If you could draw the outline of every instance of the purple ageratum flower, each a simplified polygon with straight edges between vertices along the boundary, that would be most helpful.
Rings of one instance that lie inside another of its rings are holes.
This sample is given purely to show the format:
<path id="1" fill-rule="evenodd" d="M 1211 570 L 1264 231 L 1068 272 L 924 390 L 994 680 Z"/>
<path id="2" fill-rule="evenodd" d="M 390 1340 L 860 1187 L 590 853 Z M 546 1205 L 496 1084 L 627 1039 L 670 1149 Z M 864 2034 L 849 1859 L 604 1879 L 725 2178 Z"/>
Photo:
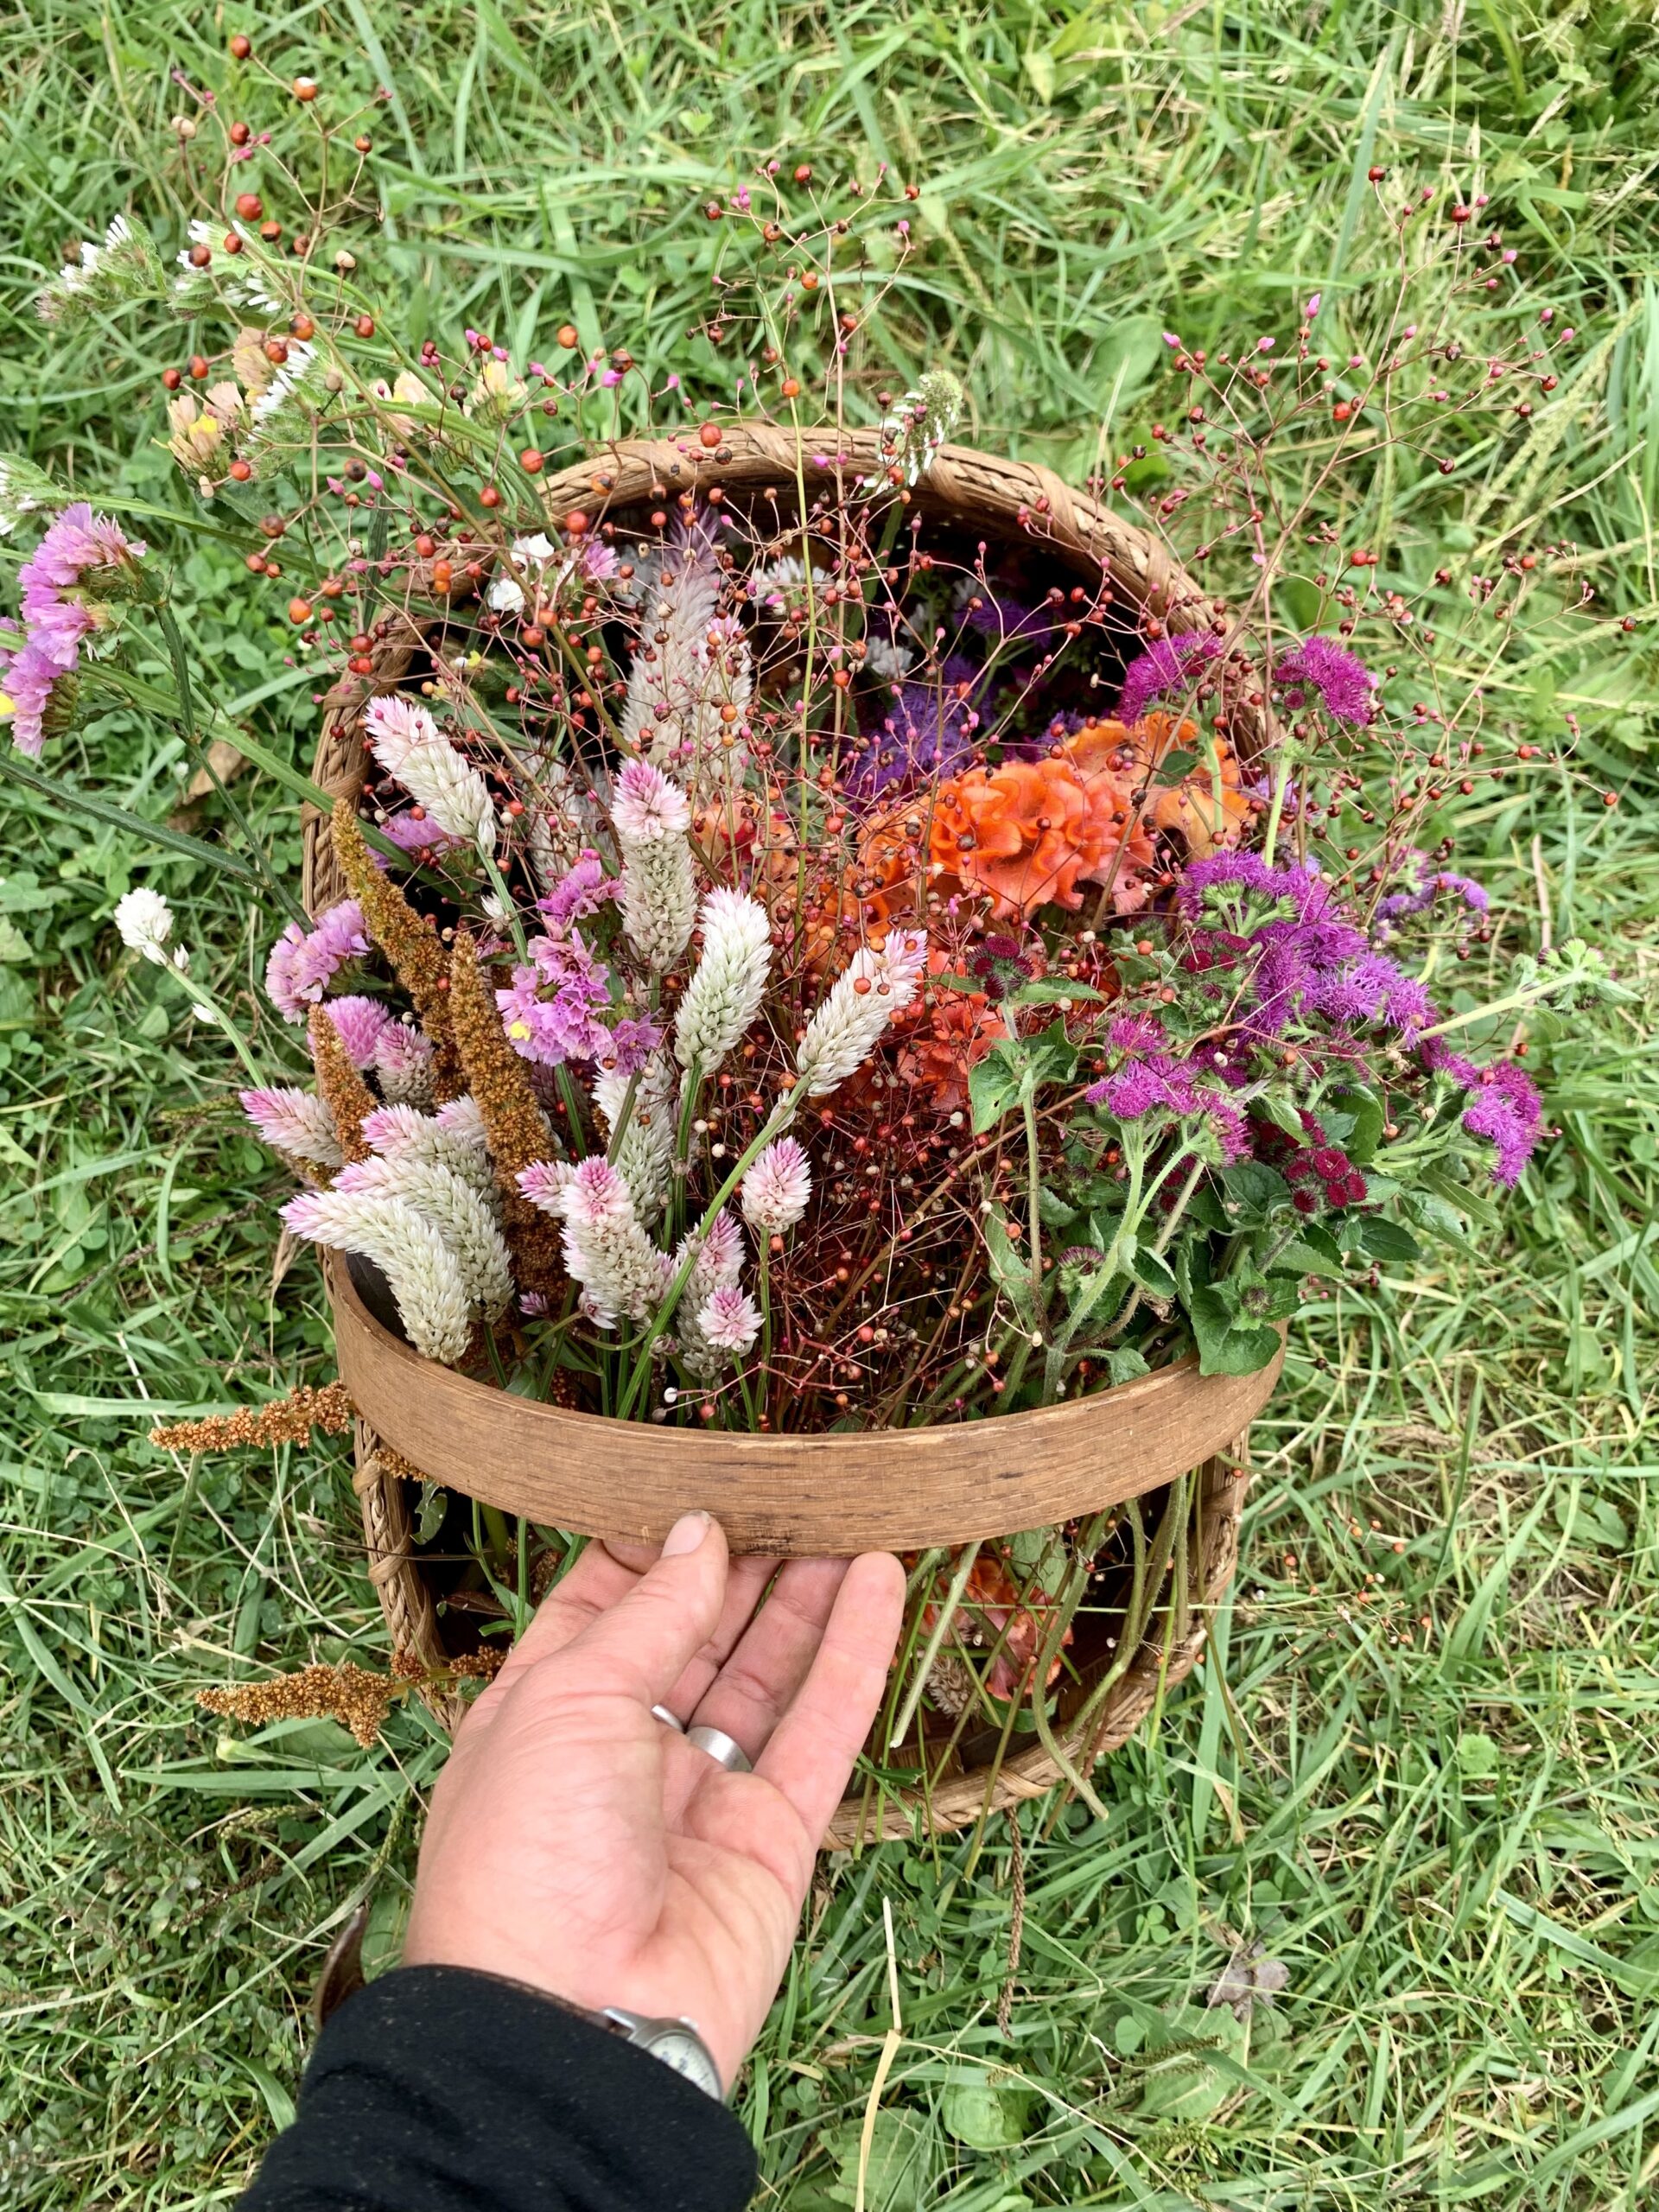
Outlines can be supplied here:
<path id="1" fill-rule="evenodd" d="M 1208 632 L 1196 632 L 1157 640 L 1126 666 L 1117 706 L 1118 719 L 1131 724 L 1141 720 L 1153 702 L 1169 694 L 1188 689 L 1195 671 L 1221 653 L 1223 640 Z"/>
<path id="2" fill-rule="evenodd" d="M 876 730 L 867 734 L 864 748 L 848 766 L 843 782 L 849 795 L 868 803 L 926 776 L 945 780 L 967 764 L 972 754 L 972 736 L 979 718 L 969 702 L 953 689 L 975 673 L 966 662 L 953 658 L 944 664 L 941 684 L 903 683 Z"/>
<path id="3" fill-rule="evenodd" d="M 1492 1171 L 1494 1181 L 1505 1188 L 1515 1185 L 1532 1157 L 1542 1134 L 1542 1103 L 1535 1086 L 1521 1067 L 1510 1061 L 1484 1068 L 1433 1039 L 1424 1053 L 1428 1066 L 1450 1077 L 1472 1096 L 1461 1121 L 1465 1131 L 1493 1142 L 1497 1154 Z"/>
<path id="4" fill-rule="evenodd" d="M 549 894 L 537 902 L 538 909 L 555 932 L 562 931 L 572 923 L 596 912 L 607 899 L 615 897 L 619 885 L 607 876 L 599 854 L 585 849 Z"/>
<path id="5" fill-rule="evenodd" d="M 328 910 L 309 933 L 290 923 L 271 950 L 264 984 L 271 1001 L 284 1020 L 296 1024 L 305 1020 L 309 1005 L 321 1001 L 326 985 L 341 965 L 371 949 L 360 907 L 355 899 L 345 899 Z"/>
<path id="6" fill-rule="evenodd" d="M 1204 1116 L 1228 1162 L 1244 1157 L 1250 1149 L 1249 1125 L 1242 1113 L 1198 1079 L 1201 1071 L 1192 1062 L 1176 1059 L 1167 1049 L 1167 1037 L 1159 1023 L 1149 1017 L 1127 1015 L 1116 1018 L 1108 1031 L 1108 1048 L 1125 1054 L 1121 1066 L 1084 1091 L 1088 1103 L 1104 1105 L 1120 1121 L 1135 1121 L 1160 1109 L 1182 1119 Z"/>
<path id="7" fill-rule="evenodd" d="M 1373 930 L 1379 941 L 1386 941 L 1394 924 L 1408 916 L 1427 911 L 1441 895 L 1456 897 L 1473 913 L 1484 914 L 1490 910 L 1490 894 L 1478 881 L 1452 871 L 1430 869 L 1427 855 L 1414 850 L 1408 860 L 1408 885 L 1380 899 L 1373 915 Z"/>
<path id="8" fill-rule="evenodd" d="M 1297 711 L 1307 704 L 1310 696 L 1317 696 L 1333 719 L 1350 724 L 1367 725 L 1373 718 L 1378 678 L 1369 671 L 1358 657 L 1325 636 L 1311 636 L 1278 660 L 1274 671 L 1274 682 L 1287 691 L 1287 702 Z"/>

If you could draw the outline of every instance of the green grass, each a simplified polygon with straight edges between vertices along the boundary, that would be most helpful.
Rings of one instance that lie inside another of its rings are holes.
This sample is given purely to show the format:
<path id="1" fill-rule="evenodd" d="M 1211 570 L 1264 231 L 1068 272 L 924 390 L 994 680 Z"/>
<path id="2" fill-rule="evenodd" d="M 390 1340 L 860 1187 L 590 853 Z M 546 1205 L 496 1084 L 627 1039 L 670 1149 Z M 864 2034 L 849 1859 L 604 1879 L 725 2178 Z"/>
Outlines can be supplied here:
<path id="1" fill-rule="evenodd" d="M 1100 1778 L 1111 1819 L 1025 1815 L 1023 1936 L 1006 2035 L 997 2028 L 1017 1886 L 1008 1833 L 826 1866 L 797 1967 L 742 2094 L 772 2204 L 847 2205 L 895 1986 L 903 2024 L 875 2121 L 868 2205 L 1440 2209 L 1637 2212 L 1659 2191 L 1659 1880 L 1656 1880 L 1656 1378 L 1659 784 L 1650 632 L 1541 649 L 1492 704 L 1505 731 L 1552 747 L 1576 714 L 1588 784 L 1548 773 L 1466 812 L 1459 853 L 1509 908 L 1508 950 L 1576 931 L 1607 946 L 1637 1000 L 1533 1032 L 1564 1135 L 1479 1253 L 1332 1303 L 1295 1336 L 1282 1390 L 1260 1428 L 1244 1568 L 1204 1672 Z M 281 71 L 393 99 L 374 124 L 387 222 L 367 276 L 435 334 L 475 323 L 531 353 L 562 320 L 666 366 L 704 293 L 714 241 L 696 206 L 760 154 L 917 180 L 922 252 L 891 300 L 878 340 L 893 378 L 948 360 L 970 384 L 976 439 L 1086 468 L 1115 385 L 1118 441 L 1167 406 L 1158 333 L 1213 345 L 1288 323 L 1306 288 L 1341 302 L 1377 264 L 1363 169 L 1373 161 L 1446 194 L 1484 189 L 1541 289 L 1586 331 L 1578 373 L 1524 442 L 1415 490 L 1408 523 L 1416 555 L 1571 536 L 1608 609 L 1652 624 L 1659 373 L 1653 130 L 1659 39 L 1637 4 L 1047 7 L 576 5 L 234 11 L 45 0 L 0 32 L 9 99 L 0 276 L 0 446 L 178 509 L 188 493 L 154 451 L 161 360 L 120 321 L 67 343 L 31 321 L 29 294 L 62 247 L 130 204 L 165 226 L 181 216 L 171 67 L 224 85 L 223 32 L 244 25 Z M 142 1441 L 151 1400 L 190 1411 L 331 1371 L 317 1276 L 308 1258 L 274 1276 L 270 1166 L 237 1127 L 229 1065 L 115 944 L 108 915 L 135 871 L 168 889 L 200 960 L 251 1019 L 269 922 L 233 884 L 0 782 L 1 1512 L 0 2015 L 8 2025 L 0 2204 L 180 2208 L 233 2198 L 299 2080 L 305 2000 L 331 1932 L 372 1884 L 379 1955 L 391 1951 L 437 1740 L 415 1715 L 367 1755 L 326 1723 L 231 1742 L 192 1707 L 200 1685 L 309 1656 L 373 1657 L 380 1638 L 340 1451 L 180 1465 Z M 313 709 L 276 623 L 238 594 L 238 556 L 153 524 L 217 686 L 268 744 L 303 762 Z M 163 817 L 185 772 L 173 745 L 112 717 L 48 764 L 137 813 Z M 1284 1964 L 1288 1986 L 1240 2033 L 1201 1994 L 1238 1942 Z M 250 778 L 245 801 L 296 869 L 295 820 L 270 781 Z"/>

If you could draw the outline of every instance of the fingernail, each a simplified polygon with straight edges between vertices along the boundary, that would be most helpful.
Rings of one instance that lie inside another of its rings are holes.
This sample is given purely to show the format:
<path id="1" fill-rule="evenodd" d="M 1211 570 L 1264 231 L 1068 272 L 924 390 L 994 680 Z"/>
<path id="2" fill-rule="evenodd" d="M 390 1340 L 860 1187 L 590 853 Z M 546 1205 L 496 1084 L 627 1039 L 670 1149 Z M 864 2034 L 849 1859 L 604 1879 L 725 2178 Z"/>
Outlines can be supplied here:
<path id="1" fill-rule="evenodd" d="M 699 1548 L 709 1528 L 709 1516 L 706 1512 L 694 1511 L 684 1515 L 673 1525 L 663 1546 L 662 1556 L 665 1559 L 688 1554 Z"/>

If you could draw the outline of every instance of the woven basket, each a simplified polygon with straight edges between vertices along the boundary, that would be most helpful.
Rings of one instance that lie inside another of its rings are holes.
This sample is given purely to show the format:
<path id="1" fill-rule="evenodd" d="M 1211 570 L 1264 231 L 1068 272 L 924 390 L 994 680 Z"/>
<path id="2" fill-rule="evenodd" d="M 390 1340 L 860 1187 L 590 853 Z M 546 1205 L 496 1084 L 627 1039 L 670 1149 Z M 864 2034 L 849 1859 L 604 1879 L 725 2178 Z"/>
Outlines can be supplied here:
<path id="1" fill-rule="evenodd" d="M 509 1395 L 416 1357 L 341 1263 L 327 1268 L 341 1374 L 359 1408 L 355 1475 L 370 1567 L 395 1646 L 436 1667 L 448 1649 L 433 1581 L 414 1542 L 403 1462 L 457 1493 L 564 1530 L 633 1541 L 659 1539 L 681 1509 L 696 1504 L 717 1515 L 735 1548 L 796 1555 L 957 1544 L 1082 1516 L 1160 1488 L 1193 1470 L 1184 1575 L 1127 1667 L 1109 1647 L 1079 1651 L 1055 1720 L 1065 1757 L 1090 1762 L 1121 1745 L 1198 1656 L 1209 1611 L 1225 1593 L 1236 1562 L 1249 1425 L 1272 1390 L 1279 1363 L 1250 1378 L 1200 1377 L 1192 1361 L 1070 1404 L 958 1427 L 833 1436 L 711 1435 L 620 1424 Z M 946 445 L 912 496 L 920 515 L 1034 552 L 1093 591 L 1104 582 L 1129 628 L 1152 619 L 1176 634 L 1209 623 L 1211 601 L 1153 538 L 1039 467 Z M 787 501 L 836 494 L 880 461 L 874 432 L 792 432 L 734 425 L 712 453 L 694 439 L 621 442 L 545 484 L 549 516 L 580 505 L 594 525 L 663 496 L 652 486 Z M 1049 1789 L 1062 1777 L 1052 1755 L 1033 1745 L 985 1772 L 948 1773 L 930 1789 L 849 1796 L 825 1841 L 831 1847 L 918 1830 L 944 1832 Z M 358 797 L 365 779 L 362 703 L 402 682 L 441 636 L 443 618 L 435 611 L 378 649 L 373 676 L 344 681 L 328 699 L 314 779 L 333 796 Z M 307 810 L 303 899 L 314 915 L 346 894 L 321 817 Z M 1236 706 L 1229 734 L 1247 759 L 1267 736 L 1259 715 Z M 1072 1719 L 1109 1671 L 1118 1679 L 1080 1732 Z M 442 1700 L 440 1716 L 453 1726 L 459 1704 Z"/>

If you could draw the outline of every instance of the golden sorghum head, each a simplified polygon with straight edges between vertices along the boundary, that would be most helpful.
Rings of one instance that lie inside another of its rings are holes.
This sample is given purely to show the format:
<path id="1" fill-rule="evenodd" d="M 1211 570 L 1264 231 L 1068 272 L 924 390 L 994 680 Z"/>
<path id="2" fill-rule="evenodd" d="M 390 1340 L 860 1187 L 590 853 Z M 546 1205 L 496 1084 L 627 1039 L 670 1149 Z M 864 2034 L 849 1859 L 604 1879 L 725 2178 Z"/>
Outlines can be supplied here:
<path id="1" fill-rule="evenodd" d="M 397 1654 L 389 1675 L 374 1675 L 348 1661 L 331 1666 L 321 1662 L 259 1682 L 212 1688 L 198 1693 L 198 1703 L 214 1714 L 261 1727 L 278 1719 L 327 1718 L 340 1722 L 365 1749 L 376 1741 L 391 1707 L 415 1689 L 444 1685 L 460 1679 L 489 1679 L 498 1670 L 506 1655 L 502 1649 L 487 1649 L 447 1661 L 438 1669 L 428 1669 L 412 1654 Z"/>
<path id="2" fill-rule="evenodd" d="M 435 1093 L 440 1103 L 460 1096 L 465 1085 L 454 1044 L 449 1015 L 448 963 L 434 923 L 416 912 L 384 870 L 375 864 L 351 803 L 343 798 L 336 803 L 331 823 L 334 854 L 362 912 L 367 933 L 386 957 L 410 998 L 434 1056 L 432 1070 Z"/>
<path id="3" fill-rule="evenodd" d="M 469 932 L 463 928 L 456 931 L 451 962 L 450 1010 L 455 1041 L 469 1090 L 480 1109 L 503 1208 L 504 1229 L 513 1257 L 515 1278 L 521 1289 L 545 1293 L 563 1280 L 563 1264 L 557 1225 L 525 1199 L 517 1185 L 518 1171 L 550 1156 L 555 1146 L 547 1120 L 533 1092 L 526 1065 L 508 1041 L 488 975 Z"/>
<path id="4" fill-rule="evenodd" d="M 363 1122 L 378 1104 L 350 1058 L 334 1023 L 323 1006 L 313 1006 L 308 1018 L 308 1036 L 320 1095 L 329 1109 L 342 1157 L 347 1164 L 368 1159 L 372 1150 L 363 1133 Z"/>
<path id="5" fill-rule="evenodd" d="M 319 1388 L 301 1384 L 283 1397 L 256 1408 L 240 1408 L 230 1413 L 156 1428 L 149 1432 L 151 1443 L 163 1448 L 185 1451 L 219 1451 L 248 1446 L 308 1442 L 314 1428 L 333 1434 L 344 1433 L 354 1418 L 354 1408 L 344 1384 L 338 1382 Z"/>

